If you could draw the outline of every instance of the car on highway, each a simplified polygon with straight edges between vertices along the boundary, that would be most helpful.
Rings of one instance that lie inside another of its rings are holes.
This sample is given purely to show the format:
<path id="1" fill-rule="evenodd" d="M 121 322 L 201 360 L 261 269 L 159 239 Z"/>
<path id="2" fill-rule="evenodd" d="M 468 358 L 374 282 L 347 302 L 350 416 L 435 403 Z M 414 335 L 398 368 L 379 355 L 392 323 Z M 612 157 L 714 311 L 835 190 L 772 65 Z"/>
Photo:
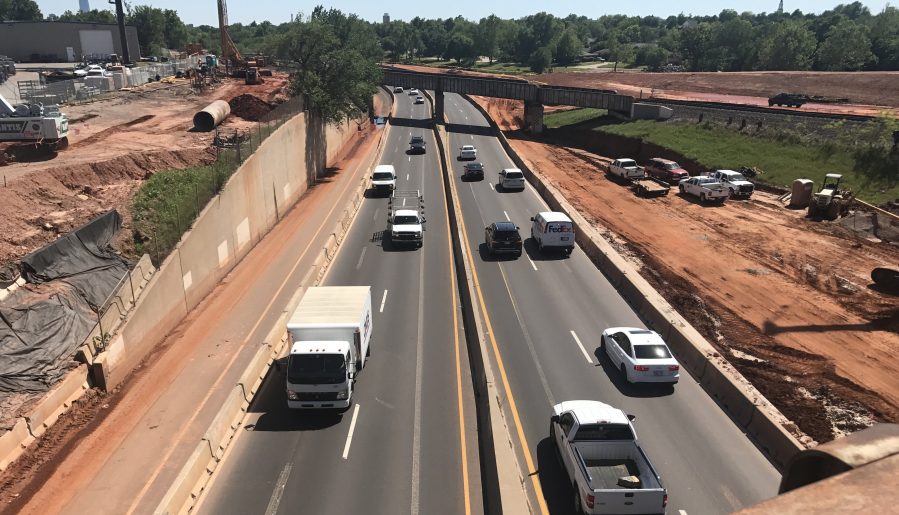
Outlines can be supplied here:
<path id="1" fill-rule="evenodd" d="M 566 214 L 559 212 L 539 212 L 536 216 L 529 218 L 532 222 L 531 235 L 541 253 L 550 248 L 560 250 L 566 255 L 570 255 L 574 249 L 575 241 L 575 232 L 572 220 Z"/>
<path id="2" fill-rule="evenodd" d="M 377 193 L 389 194 L 393 192 L 396 186 L 396 173 L 393 165 L 377 165 L 372 174 L 371 179 L 372 189 Z"/>
<path id="3" fill-rule="evenodd" d="M 519 232 L 519 228 L 513 222 L 505 222 L 501 221 L 492 223 L 485 228 L 485 243 L 487 247 L 488 253 L 491 257 L 500 254 L 511 254 L 516 257 L 520 257 L 522 253 L 522 239 Z"/>
<path id="4" fill-rule="evenodd" d="M 612 363 L 619 369 L 626 380 L 630 383 L 645 382 L 674 384 L 678 382 L 680 366 L 661 337 L 653 331 L 645 329 L 622 327 L 614 327 L 604 330 L 601 336 L 601 348 Z"/>
<path id="5" fill-rule="evenodd" d="M 718 179 L 707 176 L 697 176 L 682 180 L 679 184 L 679 191 L 683 194 L 688 194 L 699 198 L 700 201 L 704 203 L 710 201 L 723 203 L 729 198 L 729 190 Z"/>
<path id="6" fill-rule="evenodd" d="M 414 104 L 424 104 L 424 98 L 421 96 L 417 96 L 415 99 Z"/>
<path id="7" fill-rule="evenodd" d="M 525 187 L 525 180 L 524 175 L 520 169 L 514 168 L 504 169 L 500 171 L 497 185 L 498 189 L 507 190 L 523 190 Z"/>
<path id="8" fill-rule="evenodd" d="M 396 93 L 402 93 L 404 90 L 404 88 L 400 86 L 398 86 L 394 88 L 393 92 Z"/>
<path id="9" fill-rule="evenodd" d="M 464 145 L 460 148 L 459 159 L 462 160 L 469 159 L 473 160 L 477 159 L 477 149 L 472 145 Z"/>
<path id="10" fill-rule="evenodd" d="M 484 172 L 483 165 L 479 162 L 472 162 L 470 163 L 466 163 L 463 170 L 462 179 L 463 181 L 468 180 L 484 180 Z"/>
<path id="11" fill-rule="evenodd" d="M 646 175 L 666 182 L 672 185 L 678 184 L 681 180 L 689 178 L 690 174 L 675 161 L 659 158 L 653 158 L 648 161 L 644 167 Z"/>
<path id="12" fill-rule="evenodd" d="M 420 93 L 418 89 L 414 88 L 410 89 L 408 94 L 411 96 L 418 96 Z"/>
<path id="13" fill-rule="evenodd" d="M 426 153 L 426 144 L 424 138 L 421 136 L 412 136 L 409 143 L 409 153 L 415 154 L 419 153 L 423 154 Z"/>

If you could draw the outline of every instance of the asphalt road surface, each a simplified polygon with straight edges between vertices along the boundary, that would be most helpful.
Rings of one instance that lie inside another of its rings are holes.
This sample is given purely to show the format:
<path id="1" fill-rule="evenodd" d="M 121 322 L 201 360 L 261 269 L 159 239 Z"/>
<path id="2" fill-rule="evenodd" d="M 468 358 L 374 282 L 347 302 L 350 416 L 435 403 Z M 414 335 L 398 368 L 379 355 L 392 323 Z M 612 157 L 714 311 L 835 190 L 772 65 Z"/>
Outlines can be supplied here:
<path id="1" fill-rule="evenodd" d="M 484 181 L 461 182 L 462 162 L 454 158 L 452 165 L 470 248 L 493 335 L 506 372 L 526 443 L 522 446 L 530 458 L 536 474 L 527 482 L 534 512 L 569 513 L 573 495 L 564 470 L 557 463 L 548 433 L 552 404 L 578 398 L 603 401 L 636 415 L 635 427 L 645 449 L 669 491 L 668 513 L 710 514 L 727 513 L 776 495 L 780 475 L 765 457 L 691 377 L 682 370 L 680 383 L 674 388 L 629 386 L 598 350 L 601 332 L 607 327 L 622 326 L 644 327 L 639 318 L 578 247 L 570 257 L 539 252 L 530 236 L 530 216 L 549 209 L 530 186 L 519 192 L 496 191 L 499 170 L 515 167 L 496 138 L 489 135 L 488 124 L 479 111 L 461 96 L 447 93 L 445 108 L 450 152 L 457 154 L 461 144 L 474 144 L 486 172 Z M 484 227 L 492 222 L 509 220 L 519 225 L 526 251 L 519 259 L 492 260 L 485 254 Z M 517 426 L 507 416 L 514 436 Z M 527 460 L 520 454 L 521 465 L 527 469 Z M 536 498 L 542 490 L 543 502 Z"/>
<path id="2" fill-rule="evenodd" d="M 387 224 L 387 198 L 366 198 L 323 284 L 328 285 L 371 285 L 374 315 L 371 357 L 359 375 L 352 406 L 343 413 L 294 411 L 287 409 L 283 373 L 271 371 L 245 421 L 246 429 L 231 447 L 199 506 L 200 513 L 303 513 L 316 514 L 377 513 L 385 514 L 412 513 L 456 514 L 481 511 L 474 405 L 451 259 L 446 210 L 435 141 L 426 121 L 431 117 L 430 105 L 413 105 L 413 97 L 397 93 L 397 110 L 381 162 L 397 168 L 397 190 L 421 190 L 424 197 L 426 223 L 423 248 L 398 248 L 381 239 Z M 406 155 L 410 135 L 423 135 L 428 145 L 425 155 Z"/>

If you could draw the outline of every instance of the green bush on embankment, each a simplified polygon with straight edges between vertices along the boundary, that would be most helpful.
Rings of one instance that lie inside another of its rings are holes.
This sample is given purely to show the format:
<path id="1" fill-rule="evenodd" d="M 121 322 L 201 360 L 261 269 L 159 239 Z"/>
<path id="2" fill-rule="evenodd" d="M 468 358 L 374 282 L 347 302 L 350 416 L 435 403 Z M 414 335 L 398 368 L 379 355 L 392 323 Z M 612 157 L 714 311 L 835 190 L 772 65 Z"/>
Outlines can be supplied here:
<path id="1" fill-rule="evenodd" d="M 565 126 L 573 125 L 607 115 L 607 111 L 603 109 L 585 108 L 574 109 L 562 111 L 558 111 L 545 114 L 544 119 L 544 125 L 548 128 L 557 128 Z"/>

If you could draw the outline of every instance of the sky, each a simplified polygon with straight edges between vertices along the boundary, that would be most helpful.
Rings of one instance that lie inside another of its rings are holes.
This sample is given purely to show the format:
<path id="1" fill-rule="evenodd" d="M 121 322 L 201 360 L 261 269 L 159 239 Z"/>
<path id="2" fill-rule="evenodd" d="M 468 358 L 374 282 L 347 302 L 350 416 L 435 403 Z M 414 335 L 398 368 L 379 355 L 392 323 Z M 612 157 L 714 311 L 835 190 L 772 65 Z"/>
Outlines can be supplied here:
<path id="1" fill-rule="evenodd" d="M 778 0 L 747 0 L 731 1 L 691 0 L 643 0 L 639 2 L 612 2 L 597 0 L 557 0 L 550 2 L 543 0 L 522 0 L 510 1 L 457 0 L 450 2 L 405 1 L 387 2 L 373 2 L 369 0 L 353 0 L 337 1 L 229 0 L 228 9 L 230 23 L 247 23 L 267 20 L 276 24 L 290 20 L 291 14 L 310 11 L 318 4 L 354 13 L 370 21 L 380 21 L 385 11 L 394 19 L 409 20 L 417 16 L 425 18 L 445 18 L 459 15 L 475 21 L 491 14 L 504 18 L 517 18 L 542 11 L 563 17 L 572 13 L 593 18 L 606 14 L 653 15 L 664 17 L 677 14 L 712 15 L 728 8 L 741 12 L 774 12 L 777 8 Z M 196 25 L 217 25 L 217 5 L 215 0 L 125 0 L 133 5 L 149 5 L 160 8 L 176 10 L 185 23 Z M 784 11 L 821 12 L 841 3 L 851 3 L 852 0 L 784 0 Z M 66 10 L 78 10 L 79 0 L 36 0 L 43 14 L 60 14 Z M 861 1 L 874 13 L 880 12 L 887 4 L 888 0 Z M 106 0 L 90 0 L 91 8 L 101 9 L 110 7 Z"/>

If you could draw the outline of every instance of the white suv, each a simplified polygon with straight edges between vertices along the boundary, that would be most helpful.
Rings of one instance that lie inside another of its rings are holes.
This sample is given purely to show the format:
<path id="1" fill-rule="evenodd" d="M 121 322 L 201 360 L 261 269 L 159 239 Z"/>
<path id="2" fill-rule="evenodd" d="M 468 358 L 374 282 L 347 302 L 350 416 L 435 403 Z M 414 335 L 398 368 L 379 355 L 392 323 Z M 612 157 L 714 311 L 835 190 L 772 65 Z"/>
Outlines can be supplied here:
<path id="1" fill-rule="evenodd" d="M 473 160 L 477 159 L 477 149 L 472 145 L 463 145 L 460 149 L 459 159 L 462 160 L 469 159 Z"/>
<path id="2" fill-rule="evenodd" d="M 499 174 L 498 186 L 505 190 L 517 189 L 522 190 L 525 188 L 525 179 L 523 174 L 520 169 L 514 168 L 509 169 L 503 169 Z"/>

